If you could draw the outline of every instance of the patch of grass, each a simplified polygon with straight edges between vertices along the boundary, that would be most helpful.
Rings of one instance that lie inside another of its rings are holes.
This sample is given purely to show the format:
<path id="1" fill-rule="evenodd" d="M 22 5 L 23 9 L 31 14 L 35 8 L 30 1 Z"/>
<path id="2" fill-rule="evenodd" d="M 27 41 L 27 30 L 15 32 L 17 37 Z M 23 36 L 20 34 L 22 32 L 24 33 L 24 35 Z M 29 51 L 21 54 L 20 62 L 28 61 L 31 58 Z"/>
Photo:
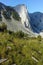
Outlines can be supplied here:
<path id="1" fill-rule="evenodd" d="M 13 33 L 9 34 L 9 32 L 0 32 L 0 58 L 7 58 L 8 60 L 0 64 L 5 65 L 10 65 L 14 64 L 19 65 L 43 65 L 43 61 L 42 63 L 43 59 L 43 39 L 41 39 L 41 41 L 40 40 L 37 39 L 39 38 L 33 38 L 35 39 L 31 38 L 33 39 L 29 38 L 27 39 L 25 38 L 15 37 L 15 35 L 16 33 L 11 34 Z M 31 58 L 33 57 L 37 60 L 39 61 L 37 62 L 33 59 Z M 39 40 L 41 42 L 39 43 Z"/>

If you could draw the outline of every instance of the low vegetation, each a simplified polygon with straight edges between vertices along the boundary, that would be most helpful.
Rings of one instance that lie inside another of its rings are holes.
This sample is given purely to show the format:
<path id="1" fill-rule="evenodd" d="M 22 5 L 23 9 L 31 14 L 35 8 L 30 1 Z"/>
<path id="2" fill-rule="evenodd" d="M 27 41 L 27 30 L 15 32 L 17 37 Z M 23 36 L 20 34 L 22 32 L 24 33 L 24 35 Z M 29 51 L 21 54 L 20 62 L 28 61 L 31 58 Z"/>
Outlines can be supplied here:
<path id="1" fill-rule="evenodd" d="M 21 20 L 19 15 L 15 10 L 13 11 L 9 12 L 11 11 L 3 11 L 3 15 L 6 20 L 8 19 L 9 20 L 10 19 L 11 21 L 11 16 L 16 20 L 20 21 Z M 0 20 L 1 20 L 1 19 L 0 18 Z"/>
<path id="2" fill-rule="evenodd" d="M 3 15 L 5 18 L 6 19 L 11 19 L 11 15 L 9 11 L 3 11 Z"/>
<path id="3" fill-rule="evenodd" d="M 0 21 L 2 21 L 1 11 L 0 14 Z"/>
<path id="4" fill-rule="evenodd" d="M 20 21 L 21 20 L 19 14 L 15 11 L 11 13 L 13 14 L 12 15 L 14 19 Z"/>
<path id="5" fill-rule="evenodd" d="M 0 17 L 0 21 L 2 21 L 2 17 Z"/>
<path id="6" fill-rule="evenodd" d="M 19 65 L 43 65 L 43 38 L 42 40 L 41 36 L 39 36 L 36 38 L 31 38 L 29 37 L 27 38 L 26 34 L 25 34 L 21 31 L 15 33 L 10 31 L 1 31 L 0 34 L 0 60 L 3 59 L 7 59 L 7 60 L 1 63 L 0 64 L 1 65 L 14 65 L 12 64 Z M 1 26 L 4 28 L 4 26 L 5 24 Z M 4 29 L 4 30 L 8 29 L 6 27 L 5 25 L 5 27 L 7 29 Z"/>
<path id="7" fill-rule="evenodd" d="M 7 25 L 4 23 L 3 22 L 0 26 L 0 32 L 7 30 Z"/>

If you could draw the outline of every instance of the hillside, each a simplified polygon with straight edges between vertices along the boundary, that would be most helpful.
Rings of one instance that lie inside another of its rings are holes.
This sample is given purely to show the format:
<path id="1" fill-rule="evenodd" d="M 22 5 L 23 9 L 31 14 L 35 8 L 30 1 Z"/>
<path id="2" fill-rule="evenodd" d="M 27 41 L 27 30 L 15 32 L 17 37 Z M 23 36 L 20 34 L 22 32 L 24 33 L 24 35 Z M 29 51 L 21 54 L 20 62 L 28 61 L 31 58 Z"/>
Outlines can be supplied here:
<path id="1" fill-rule="evenodd" d="M 19 14 L 16 10 L 17 7 L 15 7 L 15 9 L 13 7 L 7 6 L 2 3 L 0 3 L 0 24 L 2 24 L 3 22 L 7 25 L 7 28 L 8 30 L 16 32 L 16 31 L 20 31 L 20 30 L 23 31 L 25 33 L 29 34 L 29 36 L 35 36 L 36 34 L 35 34 L 31 31 L 30 24 L 29 24 L 29 18 L 27 18 L 28 16 L 27 15 L 28 15 L 27 10 L 24 4 L 23 6 L 21 5 L 21 7 L 23 7 L 23 10 L 22 13 L 20 12 L 21 13 L 21 17 Z M 18 8 L 18 9 L 20 9 Z M 22 17 L 23 16 L 23 18 Z M 23 19 L 25 19 L 23 20 Z M 26 13 L 25 12 L 26 12 Z M 24 14 L 23 13 L 24 13 Z M 25 16 L 25 17 L 24 17 Z"/>
<path id="2" fill-rule="evenodd" d="M 27 38 L 22 37 L 24 36 L 21 37 L 21 33 L 20 36 L 19 33 L 17 34 L 12 32 L 12 33 L 7 32 L 9 31 L 6 32 L 5 30 L 4 32 L 0 32 L 0 65 L 14 65 L 12 64 L 19 65 L 43 65 L 43 39 L 40 38 L 40 36 L 36 38 L 29 38 L 31 37 Z M 18 34 L 19 36 L 18 38 Z"/>
<path id="3" fill-rule="evenodd" d="M 30 18 L 30 24 L 33 31 L 34 32 L 35 32 L 41 35 L 42 36 L 43 38 L 43 34 L 42 35 L 40 34 L 43 33 L 43 19 L 43 13 L 39 12 L 33 12 L 35 13 L 31 13 L 29 14 Z M 32 22 L 33 22 L 33 23 L 32 24 Z"/>

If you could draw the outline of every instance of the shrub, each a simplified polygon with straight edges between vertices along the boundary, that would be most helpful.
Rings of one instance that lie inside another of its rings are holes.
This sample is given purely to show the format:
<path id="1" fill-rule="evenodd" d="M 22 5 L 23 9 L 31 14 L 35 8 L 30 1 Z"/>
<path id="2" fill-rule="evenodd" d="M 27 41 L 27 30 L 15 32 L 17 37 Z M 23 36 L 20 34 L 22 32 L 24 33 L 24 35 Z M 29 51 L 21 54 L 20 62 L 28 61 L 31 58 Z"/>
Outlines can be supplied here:
<path id="1" fill-rule="evenodd" d="M 5 30 L 7 29 L 7 25 L 4 23 L 2 23 L 2 29 L 6 29 Z"/>
<path id="2" fill-rule="evenodd" d="M 15 11 L 13 11 L 12 14 L 13 18 L 16 20 L 20 21 L 20 19 L 19 14 Z"/>
<path id="3" fill-rule="evenodd" d="M 7 25 L 5 23 L 1 23 L 3 24 L 0 26 L 0 31 L 8 30 L 7 29 Z"/>
<path id="4" fill-rule="evenodd" d="M 3 11 L 3 15 L 5 18 L 6 19 L 11 19 L 11 16 L 9 11 Z"/>
<path id="5" fill-rule="evenodd" d="M 16 32 L 16 36 L 20 37 L 18 38 L 23 38 L 24 36 L 24 32 L 20 31 L 18 32 Z"/>
<path id="6" fill-rule="evenodd" d="M 0 21 L 2 21 L 2 18 L 0 18 Z"/>
<path id="7" fill-rule="evenodd" d="M 0 21 L 2 21 L 1 11 L 0 14 Z"/>
<path id="8" fill-rule="evenodd" d="M 41 36 L 39 34 L 37 38 L 40 42 L 41 40 Z"/>

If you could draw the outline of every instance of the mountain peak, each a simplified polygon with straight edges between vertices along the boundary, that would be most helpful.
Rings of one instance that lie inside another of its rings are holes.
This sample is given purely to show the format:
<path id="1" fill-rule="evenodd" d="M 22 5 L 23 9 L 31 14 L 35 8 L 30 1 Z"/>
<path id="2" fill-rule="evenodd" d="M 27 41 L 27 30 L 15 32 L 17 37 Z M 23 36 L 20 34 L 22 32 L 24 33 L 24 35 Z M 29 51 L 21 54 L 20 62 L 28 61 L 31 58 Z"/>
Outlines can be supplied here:
<path id="1" fill-rule="evenodd" d="M 5 10 L 6 5 L 4 5 L 4 4 L 0 2 L 0 10 Z"/>
<path id="2" fill-rule="evenodd" d="M 20 5 L 15 5 L 18 6 L 27 6 L 24 4 L 18 4 Z"/>
<path id="3" fill-rule="evenodd" d="M 14 8 L 19 14 L 21 18 L 22 24 L 24 25 L 25 24 L 27 28 L 29 24 L 29 19 L 27 7 L 26 8 L 25 4 L 20 4 L 14 7 Z"/>
<path id="4" fill-rule="evenodd" d="M 6 5 L 0 2 L 0 6 L 6 6 Z"/>
<path id="5" fill-rule="evenodd" d="M 2 5 L 4 4 L 0 2 L 0 5 Z"/>
<path id="6" fill-rule="evenodd" d="M 27 9 L 26 5 L 25 4 L 21 4 L 14 6 L 23 10 L 23 9 Z M 22 8 L 23 8 L 23 9 Z"/>

